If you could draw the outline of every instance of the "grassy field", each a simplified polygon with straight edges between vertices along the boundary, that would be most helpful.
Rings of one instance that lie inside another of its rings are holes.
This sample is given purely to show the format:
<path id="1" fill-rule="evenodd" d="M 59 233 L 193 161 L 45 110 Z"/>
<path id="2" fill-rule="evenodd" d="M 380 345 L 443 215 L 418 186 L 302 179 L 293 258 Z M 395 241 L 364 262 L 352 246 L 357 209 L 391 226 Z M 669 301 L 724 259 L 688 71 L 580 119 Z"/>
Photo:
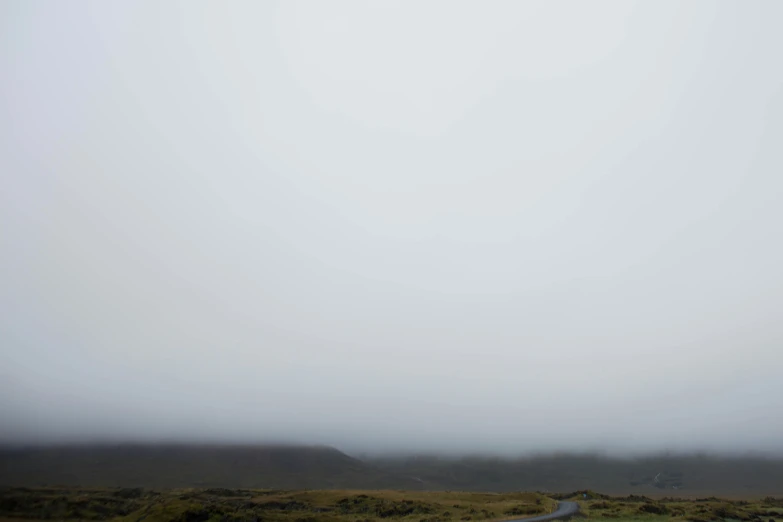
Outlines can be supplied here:
<path id="1" fill-rule="evenodd" d="M 750 500 L 649 498 L 642 496 L 610 497 L 591 492 L 547 496 L 537 493 L 497 493 L 325 490 L 297 491 L 209 489 L 148 490 L 136 488 L 5 488 L 0 491 L 0 522 L 43 520 L 110 520 L 118 522 L 333 522 L 341 521 L 358 522 L 387 521 L 432 522 L 508 520 L 552 512 L 559 499 L 571 498 L 579 501 L 581 509 L 580 518 L 613 522 L 627 521 L 650 522 L 706 522 L 729 521 L 758 522 L 783 522 L 783 499 L 767 498 Z"/>
<path id="2" fill-rule="evenodd" d="M 496 520 L 547 513 L 556 508 L 556 501 L 536 493 L 518 493 L 492 494 L 488 493 L 324 490 L 298 491 L 208 489 L 188 489 L 159 491 L 132 489 L 6 488 L 0 492 L 0 520 L 113 520 L 119 522 L 227 522 L 251 521 L 308 522 L 396 520 L 434 522 Z"/>
<path id="3" fill-rule="evenodd" d="M 620 521 L 637 521 L 706 522 L 729 521 L 764 522 L 783 522 L 783 499 L 768 497 L 763 499 L 731 500 L 712 497 L 697 499 L 666 498 L 656 499 L 639 496 L 617 497 L 606 497 L 602 495 L 592 494 L 593 498 L 580 501 L 580 516 L 589 519 L 599 519 L 607 522 Z"/>

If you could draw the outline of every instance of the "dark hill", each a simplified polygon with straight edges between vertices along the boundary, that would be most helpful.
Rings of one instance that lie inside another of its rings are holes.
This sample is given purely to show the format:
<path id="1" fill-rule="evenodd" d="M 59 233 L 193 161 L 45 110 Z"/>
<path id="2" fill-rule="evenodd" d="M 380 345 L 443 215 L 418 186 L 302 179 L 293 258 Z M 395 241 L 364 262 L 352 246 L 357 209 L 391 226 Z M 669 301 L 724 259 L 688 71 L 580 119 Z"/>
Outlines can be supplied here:
<path id="1" fill-rule="evenodd" d="M 448 490 L 499 491 L 536 491 L 563 492 L 588 489 L 616 495 L 679 496 L 687 497 L 716 495 L 739 496 L 780 495 L 783 490 L 783 460 L 751 457 L 669 456 L 655 456 L 631 459 L 617 459 L 587 455 L 550 455 L 529 458 L 509 459 L 478 457 L 455 458 L 419 457 L 377 459 L 371 462 L 380 468 L 394 474 L 413 477 Z"/>
<path id="2" fill-rule="evenodd" d="M 443 458 L 429 456 L 382 458 L 359 460 L 330 447 L 171 445 L 104 445 L 11 449 L 0 449 L 0 485 L 25 486 L 41 485 L 168 488 L 172 487 L 302 489 L 376 489 L 564 492 L 589 489 L 616 495 L 677 496 L 779 496 L 783 490 L 783 460 L 755 458 L 691 456 L 660 456 L 625 460 L 586 455 L 554 455 L 515 459 L 479 457 Z"/>
<path id="3" fill-rule="evenodd" d="M 140 486 L 153 488 L 198 487 L 311 489 L 324 488 L 365 488 L 374 489 L 395 488 L 420 489 L 421 483 L 385 472 L 330 447 L 260 446 L 130 445 L 100 445 L 13 449 L 0 449 L 0 484 L 23 486 L 45 485 L 82 486 Z"/>

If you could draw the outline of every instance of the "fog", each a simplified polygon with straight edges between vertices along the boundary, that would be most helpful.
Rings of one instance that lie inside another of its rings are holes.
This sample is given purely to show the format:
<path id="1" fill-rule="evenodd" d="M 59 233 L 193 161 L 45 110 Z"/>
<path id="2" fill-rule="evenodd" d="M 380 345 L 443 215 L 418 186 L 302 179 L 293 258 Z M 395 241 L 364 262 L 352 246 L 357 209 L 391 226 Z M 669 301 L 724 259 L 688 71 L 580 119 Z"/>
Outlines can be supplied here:
<path id="1" fill-rule="evenodd" d="M 0 9 L 0 442 L 149 441 L 286 442 L 331 445 L 355 451 L 448 451 L 514 453 L 549 451 L 783 451 L 783 242 L 783 65 L 783 3 L 774 1 L 418 2 L 205 2 L 5 0 Z"/>

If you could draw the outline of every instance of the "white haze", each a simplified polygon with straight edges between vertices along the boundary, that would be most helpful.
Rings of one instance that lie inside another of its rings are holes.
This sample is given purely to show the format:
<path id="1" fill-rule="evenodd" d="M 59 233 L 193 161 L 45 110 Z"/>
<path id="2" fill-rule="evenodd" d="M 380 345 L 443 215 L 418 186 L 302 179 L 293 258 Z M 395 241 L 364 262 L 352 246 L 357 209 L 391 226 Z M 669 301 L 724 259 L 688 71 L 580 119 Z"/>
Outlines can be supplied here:
<path id="1" fill-rule="evenodd" d="M 292 441 L 366 450 L 523 452 L 557 450 L 783 451 L 783 31 L 783 1 L 610 1 L 206 2 L 3 0 L 0 11 L 0 442 L 40 442 L 94 440 Z"/>

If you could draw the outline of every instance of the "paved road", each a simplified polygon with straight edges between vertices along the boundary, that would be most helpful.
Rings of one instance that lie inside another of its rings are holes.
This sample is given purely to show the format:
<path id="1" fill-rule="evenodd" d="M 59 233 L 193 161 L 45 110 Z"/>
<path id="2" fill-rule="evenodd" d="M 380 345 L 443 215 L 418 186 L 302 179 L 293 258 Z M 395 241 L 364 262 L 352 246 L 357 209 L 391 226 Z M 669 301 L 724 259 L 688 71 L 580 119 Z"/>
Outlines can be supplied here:
<path id="1" fill-rule="evenodd" d="M 528 518 L 521 518 L 508 521 L 506 522 L 540 522 L 559 519 L 567 518 L 577 513 L 579 510 L 578 502 L 562 501 L 558 503 L 558 509 L 552 513 Z"/>

